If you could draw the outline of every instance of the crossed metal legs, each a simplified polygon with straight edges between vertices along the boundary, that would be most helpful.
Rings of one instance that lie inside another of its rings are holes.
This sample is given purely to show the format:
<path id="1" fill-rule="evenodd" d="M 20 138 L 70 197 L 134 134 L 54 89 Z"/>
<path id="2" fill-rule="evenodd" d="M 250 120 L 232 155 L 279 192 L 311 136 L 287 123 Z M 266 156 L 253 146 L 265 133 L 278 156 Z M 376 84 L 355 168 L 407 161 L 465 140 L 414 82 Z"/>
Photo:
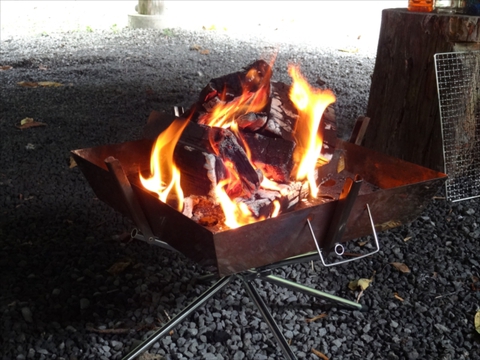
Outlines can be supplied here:
<path id="1" fill-rule="evenodd" d="M 241 273 L 222 277 L 184 309 L 158 330 L 124 357 L 123 360 L 127 360 L 134 359 L 160 339 L 166 335 L 177 325 L 233 280 L 237 278 L 241 279 L 247 293 L 259 310 L 263 318 L 269 327 L 280 346 L 286 359 L 291 360 L 297 359 L 287 342 L 264 302 L 258 293 L 254 285 L 254 280 L 257 278 L 313 296 L 326 299 L 340 304 L 352 309 L 366 311 L 365 307 L 358 303 L 317 290 L 271 274 L 270 271 L 260 270 L 251 270 Z"/>

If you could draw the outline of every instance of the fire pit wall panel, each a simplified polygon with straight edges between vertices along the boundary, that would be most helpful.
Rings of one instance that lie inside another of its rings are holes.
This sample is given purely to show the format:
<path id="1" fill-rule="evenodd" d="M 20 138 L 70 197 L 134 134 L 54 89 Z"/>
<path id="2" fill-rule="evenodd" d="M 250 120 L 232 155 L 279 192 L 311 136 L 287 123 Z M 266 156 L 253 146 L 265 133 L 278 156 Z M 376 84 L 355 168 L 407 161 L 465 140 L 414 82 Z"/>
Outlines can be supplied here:
<path id="1" fill-rule="evenodd" d="M 119 188 L 105 166 L 104 159 L 111 156 L 120 160 L 130 180 L 144 212 L 155 235 L 201 265 L 215 266 L 220 276 L 239 272 L 277 262 L 289 257 L 317 250 L 307 224 L 307 218 L 311 220 L 314 233 L 321 247 L 338 201 L 317 202 L 310 206 L 302 203 L 294 210 L 273 218 L 233 229 L 213 230 L 198 224 L 171 207 L 159 201 L 156 195 L 144 190 L 138 180 L 138 171 L 147 168 L 151 145 L 151 139 L 73 151 L 73 156 L 98 197 L 113 208 L 130 217 Z M 342 242 L 371 234 L 372 231 L 365 204 L 369 204 L 377 231 L 385 230 L 413 221 L 425 208 L 431 199 L 445 181 L 446 175 L 426 168 L 384 155 L 357 145 L 345 142 L 339 139 L 336 146 L 345 153 L 345 169 L 348 173 L 357 175 L 378 189 L 361 193 L 357 198 L 350 215 Z"/>
<path id="2" fill-rule="evenodd" d="M 346 169 L 349 173 L 360 174 L 365 181 L 378 186 L 379 190 L 369 194 L 359 196 L 351 212 L 342 241 L 348 241 L 355 238 L 371 234 L 372 230 L 365 208 L 368 202 L 375 224 L 376 231 L 382 231 L 408 223 L 416 219 L 422 212 L 445 182 L 447 175 L 421 166 L 388 156 L 384 154 L 346 142 L 338 141 L 338 147 L 344 150 Z"/>
<path id="3" fill-rule="evenodd" d="M 139 169 L 145 169 L 149 167 L 148 163 L 153 141 L 142 139 L 143 140 L 127 142 L 119 144 L 112 144 L 76 150 L 71 152 L 74 159 L 91 186 L 95 194 L 99 199 L 129 218 L 130 216 L 127 205 L 124 200 L 119 189 L 112 176 L 109 172 L 105 163 L 106 157 L 113 156 L 120 160 L 126 174 L 138 173 Z"/>

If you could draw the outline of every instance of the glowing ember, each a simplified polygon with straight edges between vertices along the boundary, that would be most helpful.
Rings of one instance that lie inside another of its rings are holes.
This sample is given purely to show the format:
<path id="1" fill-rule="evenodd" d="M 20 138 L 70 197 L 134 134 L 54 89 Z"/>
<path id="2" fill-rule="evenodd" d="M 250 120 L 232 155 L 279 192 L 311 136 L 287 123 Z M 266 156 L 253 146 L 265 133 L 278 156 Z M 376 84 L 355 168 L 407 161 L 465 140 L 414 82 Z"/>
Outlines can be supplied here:
<path id="1" fill-rule="evenodd" d="M 229 180 L 224 180 L 219 182 L 215 189 L 215 193 L 225 216 L 225 224 L 232 229 L 264 219 L 263 217 L 259 218 L 254 217 L 246 204 L 241 202 L 237 203 L 232 201 L 224 189 L 224 187 L 228 184 Z"/>
<path id="2" fill-rule="evenodd" d="M 147 189 L 158 194 L 159 199 L 163 202 L 167 204 L 167 198 L 171 190 L 174 189 L 177 197 L 177 209 L 182 212 L 184 198 L 180 183 L 180 173 L 173 160 L 173 156 L 176 145 L 184 129 L 188 123 L 190 119 L 177 119 L 163 132 L 157 138 L 151 154 L 150 163 L 150 170 L 152 174 L 150 178 L 145 178 L 139 173 L 141 184 Z"/>
<path id="3" fill-rule="evenodd" d="M 295 135 L 298 145 L 295 154 L 295 160 L 297 163 L 297 170 L 296 179 L 301 181 L 308 180 L 310 189 L 310 195 L 316 199 L 318 192 L 315 177 L 315 172 L 317 161 L 320 158 L 323 141 L 318 131 L 320 123 L 323 113 L 329 104 L 336 102 L 335 96 L 331 90 L 322 90 L 311 87 L 300 72 L 299 67 L 292 65 L 289 68 L 289 73 L 293 80 L 293 83 L 290 90 L 290 98 L 296 107 L 299 113 L 299 119 L 295 131 Z"/>

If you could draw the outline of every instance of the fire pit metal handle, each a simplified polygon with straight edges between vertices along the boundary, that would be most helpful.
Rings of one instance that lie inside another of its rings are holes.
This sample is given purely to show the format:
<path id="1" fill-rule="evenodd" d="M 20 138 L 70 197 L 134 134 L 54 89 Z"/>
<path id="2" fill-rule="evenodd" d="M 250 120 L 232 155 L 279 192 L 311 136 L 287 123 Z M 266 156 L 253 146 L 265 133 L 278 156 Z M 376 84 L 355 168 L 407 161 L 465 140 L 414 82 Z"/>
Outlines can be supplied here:
<path id="1" fill-rule="evenodd" d="M 316 238 L 314 233 L 313 228 L 309 219 L 307 219 L 307 223 L 309 227 L 311 234 L 316 246 L 318 253 L 323 265 L 326 267 L 334 266 L 358 260 L 372 255 L 379 251 L 380 247 L 378 239 L 376 232 L 374 223 L 369 206 L 370 205 L 366 204 L 368 214 L 372 228 L 376 247 L 373 251 L 351 259 L 342 260 L 337 262 L 331 263 L 326 263 L 322 253 L 322 251 Z M 342 251 L 341 252 L 343 255 L 343 247 L 341 244 L 337 243 L 335 246 L 337 253 L 337 246 L 340 246 Z"/>

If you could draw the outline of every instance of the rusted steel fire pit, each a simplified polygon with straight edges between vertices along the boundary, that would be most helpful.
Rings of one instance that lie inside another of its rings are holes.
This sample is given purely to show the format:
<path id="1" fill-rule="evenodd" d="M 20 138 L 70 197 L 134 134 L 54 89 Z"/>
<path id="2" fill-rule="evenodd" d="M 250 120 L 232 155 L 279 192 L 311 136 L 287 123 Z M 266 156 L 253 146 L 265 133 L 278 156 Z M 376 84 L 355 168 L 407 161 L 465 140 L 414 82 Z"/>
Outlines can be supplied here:
<path id="1" fill-rule="evenodd" d="M 154 235 L 199 264 L 210 267 L 223 276 L 274 263 L 290 257 L 317 250 L 307 223 L 309 218 L 321 249 L 330 250 L 333 244 L 326 244 L 325 239 L 345 178 L 358 175 L 371 186 L 363 185 L 352 208 L 341 242 L 372 234 L 366 207 L 369 203 L 376 230 L 382 231 L 408 223 L 417 218 L 446 179 L 447 175 L 376 152 L 338 139 L 337 149 L 343 152 L 345 169 L 333 177 L 336 186 L 320 186 L 320 194 L 325 189 L 326 198 L 301 202 L 294 210 L 278 216 L 234 229 L 221 230 L 200 225 L 169 206 L 159 201 L 156 196 L 142 187 L 138 180 L 138 170 L 147 168 L 152 141 L 143 140 L 72 151 L 73 156 L 98 198 L 128 217 L 133 218 L 115 178 L 108 170 L 104 160 L 111 156 L 119 160 L 130 182 Z"/>
<path id="2" fill-rule="evenodd" d="M 193 260 L 209 268 L 220 276 L 220 280 L 168 323 L 130 353 L 125 359 L 133 359 L 165 335 L 182 320 L 225 286 L 237 275 L 242 279 L 247 292 L 259 309 L 281 347 L 287 359 L 296 358 L 255 288 L 252 280 L 259 277 L 266 281 L 314 296 L 325 298 L 361 310 L 366 310 L 359 304 L 273 276 L 263 270 L 288 264 L 313 259 L 318 254 L 312 231 L 321 249 L 329 251 L 333 247 L 332 239 L 342 233 L 340 243 L 371 234 L 372 229 L 366 206 L 370 208 L 376 231 L 383 231 L 412 221 L 418 217 L 446 179 L 446 175 L 420 166 L 387 156 L 348 142 L 338 140 L 337 149 L 342 152 L 345 168 L 341 173 L 334 176 L 337 185 L 325 187 L 326 198 L 301 203 L 294 210 L 278 216 L 234 229 L 216 230 L 202 226 L 160 201 L 138 183 L 138 170 L 149 166 L 146 160 L 152 145 L 150 139 L 71 151 L 73 156 L 98 198 L 137 223 L 140 228 L 145 220 L 154 238 L 150 242 L 154 243 L 160 239 Z M 339 200 L 345 179 L 353 174 L 369 184 L 360 186 L 359 192 L 346 214 L 348 218 L 343 232 L 336 211 L 343 202 Z M 112 156 L 122 164 L 126 179 L 139 212 L 132 214 L 128 198 L 122 190 L 112 165 Z M 111 172 L 106 165 L 105 159 L 110 164 Z M 139 220 L 139 214 L 144 214 L 145 218 Z"/>
<path id="3" fill-rule="evenodd" d="M 301 188 L 289 187 L 288 193 L 277 192 L 281 213 L 273 215 L 274 201 L 268 203 L 269 193 L 263 189 L 263 175 L 258 175 L 260 169 L 277 181 L 291 180 L 294 163 L 294 149 L 303 147 L 304 143 L 295 136 L 302 113 L 296 114 L 283 90 L 286 86 L 270 82 L 271 68 L 264 62 L 256 62 L 244 71 L 213 80 L 201 94 L 199 107 L 208 110 L 200 112 L 193 110 L 183 118 L 166 119 L 152 113 L 146 128 L 155 135 L 141 140 L 71 151 L 72 155 L 99 199 L 133 220 L 136 226 L 134 236 L 150 243 L 176 250 L 203 266 L 220 279 L 209 289 L 126 357 L 130 360 L 147 348 L 208 299 L 235 278 L 241 278 L 248 294 L 257 306 L 288 359 L 296 358 L 253 285 L 253 279 L 258 278 L 314 296 L 329 299 L 359 310 L 365 310 L 363 305 L 271 275 L 270 269 L 287 264 L 320 258 L 326 267 L 353 260 L 351 259 L 332 263 L 324 261 L 331 250 L 342 254 L 342 243 L 374 233 L 377 252 L 379 247 L 376 233 L 411 222 L 418 217 L 447 178 L 445 174 L 394 158 L 337 138 L 333 119 L 323 119 L 322 128 L 317 125 L 314 135 L 321 130 L 324 143 L 313 163 L 316 195 L 303 196 L 303 182 L 295 180 Z M 155 142 L 154 137 L 183 122 L 181 136 L 176 129 L 172 134 L 180 139 L 170 151 L 178 162 L 194 158 L 201 163 L 183 163 L 184 178 L 181 187 L 191 193 L 211 196 L 210 188 L 222 186 L 223 179 L 214 184 L 200 182 L 198 178 L 206 178 L 204 168 L 213 168 L 206 159 L 215 158 L 220 167 L 213 166 L 217 178 L 226 176 L 228 161 L 238 161 L 233 166 L 240 175 L 241 184 L 234 191 L 256 201 L 258 195 L 271 217 L 234 228 L 221 221 L 203 222 L 181 210 L 159 199 L 158 194 L 147 189 L 140 176 L 151 168 L 150 157 Z M 247 88 L 247 104 L 252 102 L 254 91 L 261 94 L 267 102 L 244 114 L 237 109 L 234 117 L 245 127 L 238 136 L 247 139 L 248 147 L 235 139 L 236 135 L 215 125 L 203 124 L 218 103 L 238 102 L 245 94 L 235 94 L 235 88 Z M 273 163 L 262 163 L 259 156 L 246 161 L 244 147 L 259 149 L 265 144 L 278 146 L 279 142 L 282 146 L 270 154 Z M 215 86 L 229 88 L 231 92 L 217 90 Z M 270 113 L 265 115 L 264 109 L 269 109 Z M 328 160 L 320 159 L 322 153 Z M 195 137 L 199 142 L 191 142 Z"/>

